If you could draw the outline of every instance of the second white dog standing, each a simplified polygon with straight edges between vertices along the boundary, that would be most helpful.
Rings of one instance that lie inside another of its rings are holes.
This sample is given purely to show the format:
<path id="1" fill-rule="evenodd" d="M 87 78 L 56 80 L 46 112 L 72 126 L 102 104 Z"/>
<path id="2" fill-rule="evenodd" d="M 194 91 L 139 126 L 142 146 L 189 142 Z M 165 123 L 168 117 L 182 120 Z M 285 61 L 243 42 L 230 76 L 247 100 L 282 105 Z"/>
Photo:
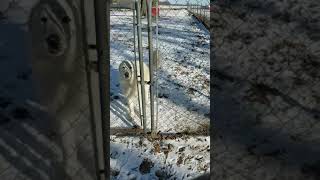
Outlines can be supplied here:
<path id="1" fill-rule="evenodd" d="M 138 78 L 136 75 L 134 61 L 130 61 L 124 60 L 119 66 L 120 80 L 120 84 L 122 91 L 123 95 L 126 97 L 127 103 L 129 107 L 129 112 L 130 118 L 134 118 L 135 106 L 137 109 L 138 105 L 138 94 L 139 92 L 140 102 L 140 107 L 142 107 L 142 103 L 141 98 L 142 100 L 141 91 L 141 87 L 140 68 L 139 61 L 136 61 L 137 66 L 137 70 Z M 145 92 L 145 101 L 147 105 L 149 98 L 150 84 L 149 86 L 150 78 L 150 73 L 149 68 L 144 62 L 143 65 L 144 72 Z M 138 86 L 137 88 L 137 83 L 139 83 Z M 138 89 L 139 86 L 139 91 Z"/>

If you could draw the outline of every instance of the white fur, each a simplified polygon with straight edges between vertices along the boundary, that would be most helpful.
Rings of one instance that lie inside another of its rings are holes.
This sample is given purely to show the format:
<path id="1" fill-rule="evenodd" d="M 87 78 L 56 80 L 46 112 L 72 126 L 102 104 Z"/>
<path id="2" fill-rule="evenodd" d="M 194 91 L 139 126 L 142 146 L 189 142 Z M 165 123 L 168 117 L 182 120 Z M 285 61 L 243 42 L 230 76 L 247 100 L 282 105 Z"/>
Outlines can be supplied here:
<path id="1" fill-rule="evenodd" d="M 141 78 L 139 77 L 137 81 L 137 75 L 136 77 L 135 67 L 134 69 L 135 64 L 134 61 L 123 61 L 119 66 L 120 81 L 120 85 L 122 89 L 123 95 L 126 97 L 127 103 L 129 107 L 129 113 L 131 118 L 133 118 L 134 112 L 134 108 L 138 106 L 137 102 L 138 98 L 138 93 L 139 93 L 140 101 L 140 108 L 142 104 L 141 99 L 142 99 L 141 92 Z M 143 64 L 144 73 L 145 89 L 145 101 L 146 103 L 149 99 L 149 94 L 150 86 L 145 82 L 149 82 L 150 80 L 149 68 L 144 62 Z M 140 66 L 139 61 L 136 61 L 137 69 L 137 73 L 140 77 Z M 139 91 L 138 90 L 137 86 L 137 82 L 139 83 Z M 125 77 L 125 76 L 127 72 L 128 77 Z"/>

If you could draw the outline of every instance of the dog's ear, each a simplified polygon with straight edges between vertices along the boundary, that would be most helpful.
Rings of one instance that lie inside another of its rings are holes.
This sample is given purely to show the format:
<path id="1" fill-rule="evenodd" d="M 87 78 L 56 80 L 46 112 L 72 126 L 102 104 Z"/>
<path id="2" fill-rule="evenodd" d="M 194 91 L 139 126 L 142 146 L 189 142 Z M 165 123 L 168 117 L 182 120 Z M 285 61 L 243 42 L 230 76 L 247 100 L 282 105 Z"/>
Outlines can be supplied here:
<path id="1" fill-rule="evenodd" d="M 134 68 L 133 65 L 132 61 L 127 61 L 127 66 L 130 70 L 134 70 L 132 69 Z"/>
<path id="2" fill-rule="evenodd" d="M 124 69 L 124 62 L 121 62 L 119 66 L 119 71 L 121 74 L 123 67 Z"/>
<path id="3" fill-rule="evenodd" d="M 122 61 L 119 66 L 120 69 L 126 69 L 129 65 L 130 64 L 126 61 Z"/>

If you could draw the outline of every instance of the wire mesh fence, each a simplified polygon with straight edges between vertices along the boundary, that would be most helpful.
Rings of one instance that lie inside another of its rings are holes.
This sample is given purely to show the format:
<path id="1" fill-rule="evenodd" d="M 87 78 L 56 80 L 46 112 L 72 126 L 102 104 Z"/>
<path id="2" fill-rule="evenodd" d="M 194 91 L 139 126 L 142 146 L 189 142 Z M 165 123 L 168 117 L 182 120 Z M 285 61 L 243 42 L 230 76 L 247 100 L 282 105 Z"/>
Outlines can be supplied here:
<path id="1" fill-rule="evenodd" d="M 288 1 L 266 1 L 254 0 L 252 1 L 216 1 L 211 15 L 212 21 L 211 27 L 214 35 L 213 44 L 214 48 L 212 52 L 215 57 L 214 71 L 215 77 L 213 88 L 214 92 L 216 127 L 215 131 L 216 135 L 212 145 L 215 149 L 211 161 L 214 172 L 214 178 L 228 177 L 232 179 L 315 179 L 319 178 L 316 168 L 319 164 L 319 118 L 319 64 L 319 33 L 315 29 L 319 29 L 319 21 L 315 18 L 320 15 L 315 13 L 314 9 L 319 7 L 319 3 L 315 1 L 310 1 L 306 4 L 301 1 L 292 2 Z"/>
<path id="2" fill-rule="evenodd" d="M 158 6 L 153 0 L 152 15 L 152 49 L 159 52 L 158 56 L 152 55 L 157 63 L 154 70 L 155 116 L 157 131 L 207 133 L 209 125 L 209 51 L 209 32 L 201 22 L 188 11 L 188 5 L 184 2 L 169 2 L 159 1 Z M 119 65 L 124 61 L 129 61 L 134 68 L 135 58 L 137 61 L 139 56 L 138 41 L 138 30 L 135 37 L 134 25 L 136 21 L 134 13 L 133 2 L 122 5 L 120 0 L 112 5 L 110 14 L 111 24 L 111 65 L 110 69 L 111 81 L 111 127 L 123 127 L 142 126 L 139 116 L 139 104 L 137 99 L 142 97 L 135 96 L 132 109 L 135 109 L 135 113 L 130 114 L 130 110 L 129 105 L 125 103 L 127 98 L 121 85 L 121 73 L 119 73 Z M 147 16 L 142 16 L 141 23 L 141 52 L 145 64 L 149 67 L 149 55 L 148 26 Z M 146 88 L 146 99 L 147 127 L 150 127 L 150 99 L 149 88 Z M 143 14 L 143 7 L 141 4 L 141 13 Z"/>
<path id="3" fill-rule="evenodd" d="M 188 11 L 189 11 L 193 14 L 201 21 L 205 24 L 207 28 L 209 28 L 210 20 L 210 7 L 209 2 L 207 3 L 203 3 L 202 1 L 198 1 L 201 3 L 195 4 L 188 4 Z"/>

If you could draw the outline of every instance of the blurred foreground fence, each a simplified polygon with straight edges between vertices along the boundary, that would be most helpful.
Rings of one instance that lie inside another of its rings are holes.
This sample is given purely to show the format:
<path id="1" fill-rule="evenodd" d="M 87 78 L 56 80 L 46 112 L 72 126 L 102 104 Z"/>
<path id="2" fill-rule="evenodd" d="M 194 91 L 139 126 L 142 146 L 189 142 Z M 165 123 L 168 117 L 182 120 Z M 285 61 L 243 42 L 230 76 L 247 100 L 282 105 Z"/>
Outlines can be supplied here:
<path id="1" fill-rule="evenodd" d="M 105 155 L 102 151 L 101 116 L 98 75 L 96 65 L 96 50 L 87 52 L 87 43 L 95 45 L 94 16 L 93 2 L 71 0 L 49 1 L 40 1 L 36 0 L 24 1 L 2 0 L 0 8 L 0 88 L 0 180 L 7 180 L 29 179 L 34 180 L 53 180 L 62 179 L 89 180 L 100 179 L 103 175 Z"/>
<path id="2" fill-rule="evenodd" d="M 320 113 L 319 104 L 320 84 L 319 80 L 320 76 L 319 32 L 320 28 L 318 19 L 319 13 L 314 10 L 320 8 L 320 1 L 268 1 L 253 0 L 249 1 L 215 1 L 212 13 L 211 31 L 214 33 L 212 54 L 214 55 L 214 83 L 212 88 L 214 92 L 215 138 L 212 139 L 214 150 L 211 161 L 214 173 L 213 179 L 223 179 L 227 177 L 234 179 L 319 179 L 320 125 L 319 121 Z"/>

